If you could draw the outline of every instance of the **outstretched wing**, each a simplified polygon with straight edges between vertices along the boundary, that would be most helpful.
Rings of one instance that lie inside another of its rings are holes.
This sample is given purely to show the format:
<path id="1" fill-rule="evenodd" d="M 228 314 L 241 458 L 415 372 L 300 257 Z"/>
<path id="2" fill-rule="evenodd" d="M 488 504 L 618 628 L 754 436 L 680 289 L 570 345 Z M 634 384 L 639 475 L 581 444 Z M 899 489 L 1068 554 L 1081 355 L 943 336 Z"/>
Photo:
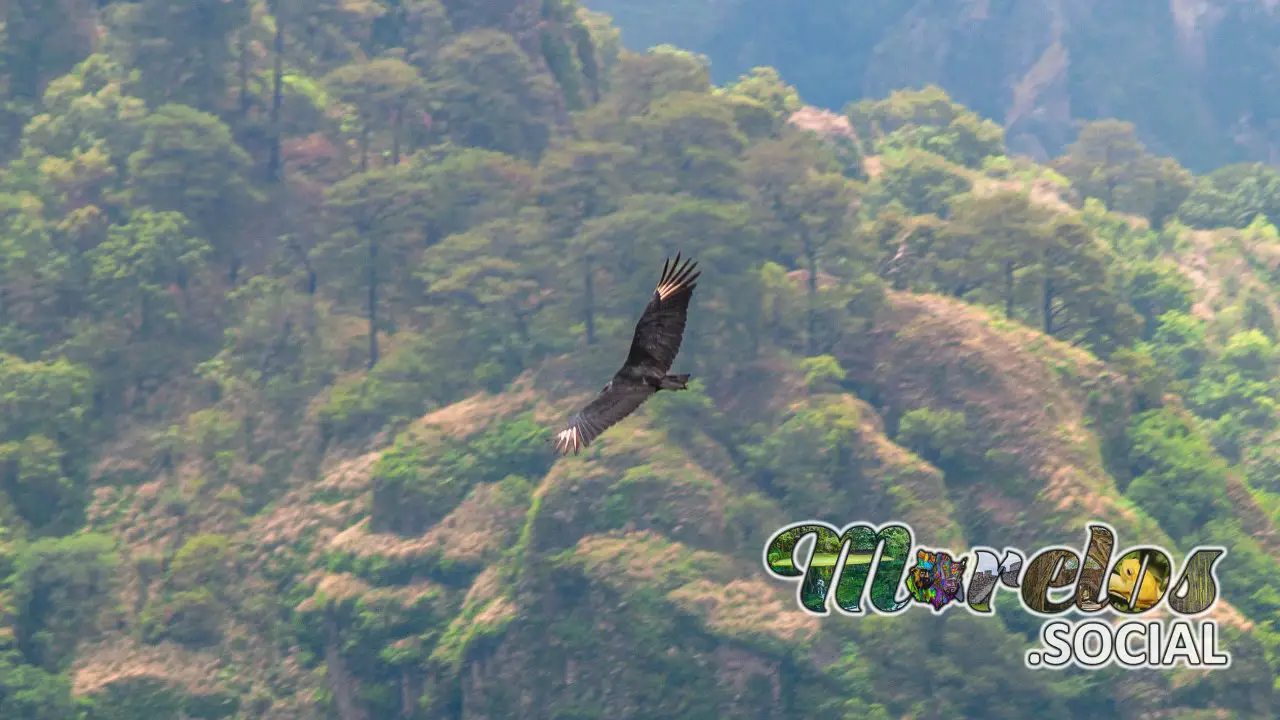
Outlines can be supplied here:
<path id="1" fill-rule="evenodd" d="M 688 306 L 701 271 L 696 272 L 696 263 L 688 259 L 681 265 L 681 257 L 678 253 L 673 263 L 669 258 L 665 263 L 662 276 L 649 303 L 637 324 L 626 365 L 658 367 L 664 374 L 670 369 L 679 351 L 685 326 Z"/>
<path id="2" fill-rule="evenodd" d="M 557 450 L 566 455 L 570 452 L 577 454 L 607 429 L 631 414 L 656 392 L 655 388 L 644 383 L 624 384 L 613 382 L 592 401 L 570 420 L 568 427 L 556 435 L 554 440 Z"/>

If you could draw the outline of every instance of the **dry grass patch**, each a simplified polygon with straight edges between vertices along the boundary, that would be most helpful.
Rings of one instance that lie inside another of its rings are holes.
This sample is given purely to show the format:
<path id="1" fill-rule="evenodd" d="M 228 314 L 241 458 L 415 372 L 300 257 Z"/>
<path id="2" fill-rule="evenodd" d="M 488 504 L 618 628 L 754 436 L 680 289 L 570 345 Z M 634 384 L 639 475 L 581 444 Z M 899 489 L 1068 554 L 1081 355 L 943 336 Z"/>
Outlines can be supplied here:
<path id="1" fill-rule="evenodd" d="M 478 485 L 457 508 L 419 537 L 404 537 L 391 533 L 370 533 L 368 517 L 332 536 L 328 544 L 330 549 L 361 557 L 377 556 L 395 560 L 407 560 L 437 556 L 445 560 L 458 562 L 481 563 L 505 549 L 521 526 L 526 508 L 505 505 L 501 501 L 501 488 L 496 484 Z"/>
<path id="2" fill-rule="evenodd" d="M 667 597 L 684 611 L 702 617 L 708 628 L 728 636 L 754 640 L 761 635 L 767 635 L 786 643 L 807 642 L 817 636 L 820 620 L 801 611 L 790 597 L 791 593 L 780 591 L 778 587 L 757 579 L 739 579 L 722 586 L 706 580 L 697 580 L 670 592 Z"/>
<path id="3" fill-rule="evenodd" d="M 143 679 L 152 679 L 176 688 L 189 695 L 201 695 L 219 692 L 222 688 L 215 678 L 222 664 L 218 656 L 208 653 L 193 651 L 171 643 L 162 643 L 158 645 L 141 645 L 126 637 L 120 636 L 84 649 L 72 672 L 73 694 L 80 696 L 91 695 L 114 683 Z"/>
<path id="4" fill-rule="evenodd" d="M 869 156 L 864 159 L 863 164 L 864 170 L 871 181 L 878 178 L 883 171 L 883 161 L 881 157 L 877 156 Z"/>
<path id="5" fill-rule="evenodd" d="M 372 590 L 371 586 L 360 578 L 350 573 L 336 573 L 316 572 L 302 582 L 306 585 L 314 585 L 314 592 L 312 596 L 301 603 L 296 609 L 300 612 L 308 612 L 316 609 L 321 600 L 334 603 L 342 603 L 360 598 L 366 595 Z"/>
<path id="6" fill-rule="evenodd" d="M 700 578 L 711 577 L 727 582 L 734 576 L 733 561 L 724 555 L 694 549 L 650 531 L 638 531 L 616 535 L 599 535 L 582 538 L 574 548 L 573 557 L 589 575 L 617 589 L 623 590 L 636 585 L 664 589 L 671 589 Z"/>
<path id="7" fill-rule="evenodd" d="M 247 539 L 263 551 L 299 544 L 309 538 L 328 539 L 337 534 L 341 529 L 350 525 L 355 515 L 363 511 L 363 504 L 352 501 L 330 504 L 301 501 L 289 502 L 289 497 L 272 511 L 254 518 Z"/>
<path id="8" fill-rule="evenodd" d="M 391 602 L 410 609 L 421 601 L 441 596 L 443 589 L 435 583 L 421 581 L 399 587 L 374 587 L 355 575 L 348 573 L 332 573 L 317 571 L 308 576 L 301 584 L 314 587 L 313 595 L 305 600 L 295 609 L 299 612 L 309 612 L 319 608 L 321 601 L 341 604 L 354 600 L 362 600 L 368 602 Z"/>
<path id="9" fill-rule="evenodd" d="M 371 488 L 373 469 L 383 453 L 378 451 L 363 454 L 356 457 L 340 460 L 311 487 L 318 491 L 336 492 L 351 495 L 365 492 Z"/>
<path id="10" fill-rule="evenodd" d="M 486 428 L 491 422 L 535 407 L 535 416 L 539 414 L 536 407 L 541 395 L 534 389 L 532 373 L 526 372 L 514 380 L 505 392 L 495 394 L 481 393 L 427 414 L 414 423 L 418 427 L 433 427 L 458 439 L 463 439 Z"/>
<path id="11" fill-rule="evenodd" d="M 1223 287 L 1224 278 L 1227 274 L 1238 276 L 1248 273 L 1248 268 L 1242 263 L 1230 263 L 1231 267 L 1224 267 L 1220 264 L 1217 249 L 1224 243 L 1221 231 L 1199 230 L 1187 230 L 1180 236 L 1187 244 L 1187 252 L 1177 254 L 1174 258 L 1182 271 L 1192 282 L 1199 295 L 1192 307 L 1192 315 L 1207 321 L 1213 318 L 1224 294 Z"/>

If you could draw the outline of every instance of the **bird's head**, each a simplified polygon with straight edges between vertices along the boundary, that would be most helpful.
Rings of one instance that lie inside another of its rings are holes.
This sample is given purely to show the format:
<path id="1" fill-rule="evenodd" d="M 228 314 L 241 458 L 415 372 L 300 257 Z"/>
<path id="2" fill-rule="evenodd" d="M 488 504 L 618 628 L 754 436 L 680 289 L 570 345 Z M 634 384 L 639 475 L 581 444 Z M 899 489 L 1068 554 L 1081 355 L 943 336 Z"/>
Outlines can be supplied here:
<path id="1" fill-rule="evenodd" d="M 1127 599 L 1130 597 L 1137 581 L 1137 575 L 1140 568 L 1140 561 L 1136 558 L 1130 558 L 1119 562 L 1108 579 L 1108 592 Z"/>

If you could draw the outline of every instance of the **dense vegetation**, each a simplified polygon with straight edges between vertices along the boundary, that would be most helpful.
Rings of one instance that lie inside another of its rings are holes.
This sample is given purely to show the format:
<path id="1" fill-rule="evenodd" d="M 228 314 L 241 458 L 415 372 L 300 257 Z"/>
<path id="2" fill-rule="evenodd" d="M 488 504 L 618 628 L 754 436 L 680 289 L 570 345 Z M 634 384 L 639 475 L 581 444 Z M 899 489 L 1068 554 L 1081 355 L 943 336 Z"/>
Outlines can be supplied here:
<path id="1" fill-rule="evenodd" d="M 17 1 L 4 5 L 0 295 L 0 718 L 75 718 L 780 717 L 815 711 L 834 717 L 1275 717 L 1280 661 L 1280 407 L 1280 172 L 1263 165 L 1230 165 L 1200 177 L 1146 149 L 1126 122 L 1091 123 L 1050 167 L 1009 155 L 1002 129 L 930 86 L 856 104 L 841 118 L 813 111 L 776 72 L 763 68 L 716 88 L 700 58 L 672 48 L 626 53 L 608 19 L 559 0 L 229 0 Z M 1083 542 L 1085 519 L 1111 521 L 1124 544 L 1227 545 L 1221 618 L 1235 663 L 1230 673 L 1029 673 L 1020 660 L 1039 624 L 1026 614 L 814 620 L 796 611 L 793 590 L 763 578 L 760 548 L 779 524 L 815 516 L 832 522 L 909 520 L 928 542 L 951 548 Z M 705 267 L 679 366 L 697 379 L 694 390 L 657 398 L 577 459 L 551 456 L 546 437 L 615 368 L 663 256 L 681 249 Z"/>

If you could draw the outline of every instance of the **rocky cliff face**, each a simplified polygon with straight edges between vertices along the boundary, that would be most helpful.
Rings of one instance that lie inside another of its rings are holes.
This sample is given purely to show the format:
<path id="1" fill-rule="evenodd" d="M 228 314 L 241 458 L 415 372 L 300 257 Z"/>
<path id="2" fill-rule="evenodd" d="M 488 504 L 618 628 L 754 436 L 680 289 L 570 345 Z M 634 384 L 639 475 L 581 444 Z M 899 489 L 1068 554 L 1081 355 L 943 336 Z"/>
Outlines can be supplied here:
<path id="1" fill-rule="evenodd" d="M 591 7 L 613 14 L 629 47 L 640 48 L 672 41 L 710 56 L 716 81 L 725 81 L 756 65 L 775 65 L 811 103 L 837 108 L 854 99 L 887 95 L 888 89 L 937 83 L 960 102 L 1005 125 L 1013 150 L 1040 158 L 1058 153 L 1073 136 L 1076 120 L 1113 116 L 1135 122 L 1147 143 L 1198 171 L 1236 160 L 1280 161 L 1280 106 L 1269 90 L 1280 67 L 1280 20 L 1274 0 L 1168 0 L 1158 3 L 1107 3 L 1094 0 L 968 0 L 954 3 L 827 0 L 807 4 L 800 11 L 764 0 L 723 0 L 676 7 L 630 0 L 593 0 Z"/>

